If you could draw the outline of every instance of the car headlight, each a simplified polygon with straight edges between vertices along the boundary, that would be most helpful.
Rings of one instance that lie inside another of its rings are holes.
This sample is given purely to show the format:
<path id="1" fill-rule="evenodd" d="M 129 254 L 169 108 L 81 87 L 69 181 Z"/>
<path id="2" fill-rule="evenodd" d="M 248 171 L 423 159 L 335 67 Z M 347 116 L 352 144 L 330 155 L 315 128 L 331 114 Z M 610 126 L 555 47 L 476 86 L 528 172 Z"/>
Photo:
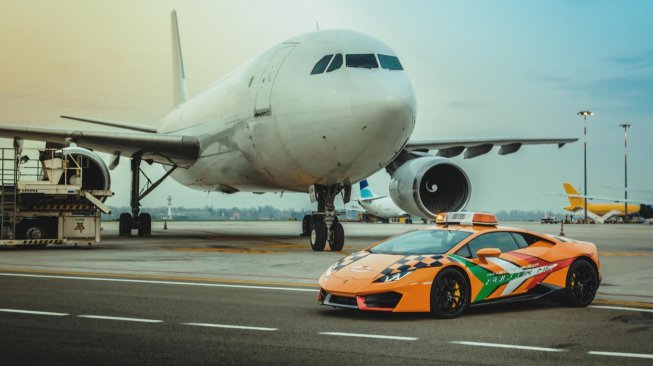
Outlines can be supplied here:
<path id="1" fill-rule="evenodd" d="M 375 281 L 376 282 L 384 282 L 384 283 L 397 281 L 405 277 L 414 271 L 405 271 L 403 272 L 398 272 L 393 274 L 389 274 L 382 277 Z"/>

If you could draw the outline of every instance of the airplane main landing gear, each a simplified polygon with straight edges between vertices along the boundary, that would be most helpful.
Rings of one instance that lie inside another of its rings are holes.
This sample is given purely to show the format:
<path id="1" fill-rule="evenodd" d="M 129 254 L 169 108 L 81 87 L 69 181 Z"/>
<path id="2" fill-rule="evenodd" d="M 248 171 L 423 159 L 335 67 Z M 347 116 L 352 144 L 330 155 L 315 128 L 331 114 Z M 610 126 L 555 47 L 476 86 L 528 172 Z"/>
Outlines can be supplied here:
<path id="1" fill-rule="evenodd" d="M 302 235 L 309 236 L 311 247 L 314 251 L 323 251 L 327 243 L 332 251 L 339 251 L 343 250 L 345 237 L 343 225 L 338 221 L 335 210 L 334 201 L 336 196 L 343 188 L 339 185 L 334 186 L 315 186 L 315 196 L 318 203 L 318 210 L 310 215 L 305 215 L 302 222 Z"/>
<path id="2" fill-rule="evenodd" d="M 151 192 L 167 177 L 177 168 L 174 166 L 163 175 L 160 179 L 153 183 L 144 173 L 147 183 L 147 188 L 142 192 L 139 191 L 140 187 L 140 175 L 142 172 L 139 166 L 143 158 L 139 155 L 134 155 L 131 160 L 131 191 L 130 204 L 132 213 L 121 213 L 119 220 L 119 236 L 131 236 L 133 228 L 137 230 L 139 236 L 151 236 L 151 215 L 148 213 L 140 213 L 140 202 L 145 196 Z"/>

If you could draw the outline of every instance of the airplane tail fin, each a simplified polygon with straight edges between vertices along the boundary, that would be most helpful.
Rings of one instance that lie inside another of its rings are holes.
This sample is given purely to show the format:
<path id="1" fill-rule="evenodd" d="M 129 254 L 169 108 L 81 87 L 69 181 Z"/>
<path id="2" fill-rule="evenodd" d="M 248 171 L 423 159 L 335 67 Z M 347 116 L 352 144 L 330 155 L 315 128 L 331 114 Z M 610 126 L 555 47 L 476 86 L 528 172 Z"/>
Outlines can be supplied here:
<path id="1" fill-rule="evenodd" d="M 173 54 L 173 67 L 174 99 L 175 106 L 178 106 L 189 99 L 188 91 L 185 77 L 185 73 L 180 40 L 179 30 L 176 11 L 174 9 L 171 13 L 172 40 Z"/>
<path id="2" fill-rule="evenodd" d="M 563 183 L 564 188 L 568 196 L 567 197 L 571 206 L 576 207 L 583 207 L 583 200 L 579 197 L 577 197 L 581 194 L 569 183 L 564 182 L 566 183 Z"/>
<path id="3" fill-rule="evenodd" d="M 369 199 L 377 197 L 375 193 L 373 192 L 369 186 L 369 184 L 365 178 L 364 180 L 363 180 L 359 183 L 360 189 L 360 198 L 363 199 Z"/>

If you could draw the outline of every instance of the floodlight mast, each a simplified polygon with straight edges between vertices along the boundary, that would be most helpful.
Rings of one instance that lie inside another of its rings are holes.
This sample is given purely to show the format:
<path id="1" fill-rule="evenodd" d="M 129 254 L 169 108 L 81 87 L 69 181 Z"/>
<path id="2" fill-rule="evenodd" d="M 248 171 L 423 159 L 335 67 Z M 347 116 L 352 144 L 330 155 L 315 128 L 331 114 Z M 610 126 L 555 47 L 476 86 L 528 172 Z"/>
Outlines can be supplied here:
<path id="1" fill-rule="evenodd" d="M 628 218 L 628 201 L 627 203 L 628 198 L 627 169 L 627 130 L 633 126 L 627 122 L 619 125 L 619 127 L 623 128 L 624 130 L 624 172 L 625 184 L 625 188 L 624 195 L 625 193 L 624 210 L 624 222 L 626 222 Z"/>
<path id="2" fill-rule="evenodd" d="M 594 113 L 588 110 L 582 110 L 576 114 L 583 117 L 584 123 L 584 193 L 583 191 L 584 199 L 584 223 L 588 223 L 587 202 L 587 194 L 588 196 L 587 187 L 587 117 L 593 115 Z"/>

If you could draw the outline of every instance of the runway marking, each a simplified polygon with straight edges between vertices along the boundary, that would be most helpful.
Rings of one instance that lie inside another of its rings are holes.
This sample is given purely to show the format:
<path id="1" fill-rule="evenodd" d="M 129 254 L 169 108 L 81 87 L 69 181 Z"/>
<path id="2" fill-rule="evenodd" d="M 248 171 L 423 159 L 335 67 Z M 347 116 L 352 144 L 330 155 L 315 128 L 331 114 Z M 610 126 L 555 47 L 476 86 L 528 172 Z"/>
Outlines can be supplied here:
<path id="1" fill-rule="evenodd" d="M 76 317 L 83 318 L 94 319 L 107 320 L 128 321 L 132 322 L 155 323 L 163 323 L 163 320 L 144 319 L 140 318 L 117 317 L 108 316 L 92 315 L 79 315 Z"/>
<path id="2" fill-rule="evenodd" d="M 480 342 L 460 341 L 451 341 L 448 343 L 456 344 L 485 347 L 502 348 L 514 349 L 527 350 L 537 351 L 552 352 L 563 352 L 567 350 L 563 349 L 555 348 L 537 347 L 506 344 L 490 343 Z"/>
<path id="3" fill-rule="evenodd" d="M 38 315 L 59 316 L 67 316 L 70 314 L 64 313 L 49 312 L 39 311 L 21 310 L 17 309 L 6 309 L 2 308 L 4 309 L 0 309 L 0 312 L 12 313 L 31 314 Z"/>
<path id="4" fill-rule="evenodd" d="M 140 274 L 114 273 L 71 271 L 40 270 L 36 269 L 8 268 L 0 268 L 0 275 L 4 273 L 8 275 L 13 273 L 44 274 L 55 275 L 78 276 L 91 276 L 111 278 L 124 278 L 147 279 L 151 279 L 169 281 L 184 281 L 218 283 L 233 283 L 242 284 L 265 285 L 296 287 L 317 287 L 317 278 L 284 277 L 274 276 L 276 278 L 289 278 L 305 280 L 309 280 L 313 283 L 301 283 L 273 281 L 262 281 L 242 279 L 230 279 L 218 277 L 173 276 Z M 261 277 L 261 275 L 237 275 L 235 276 Z"/>
<path id="5" fill-rule="evenodd" d="M 627 251 L 626 251 L 598 251 L 599 257 L 648 257 L 653 256 L 652 252 Z"/>
<path id="6" fill-rule="evenodd" d="M 638 358 L 653 359 L 653 354 L 649 354 L 629 353 L 609 352 L 593 351 L 589 351 L 588 354 L 593 355 L 611 356 L 620 357 L 627 357 Z"/>
<path id="7" fill-rule="evenodd" d="M 180 324 L 192 326 L 207 327 L 215 328 L 236 329 L 248 330 L 265 331 L 277 331 L 279 328 L 271 328 L 259 327 L 247 326 L 229 325 L 223 324 L 201 323 L 182 323 Z"/>
<path id="8" fill-rule="evenodd" d="M 352 337 L 370 338 L 379 339 L 397 340 L 408 341 L 414 341 L 420 339 L 415 337 L 393 336 L 382 335 L 370 334 L 350 333 L 334 332 L 320 332 L 317 334 L 324 335 Z"/>
<path id="9" fill-rule="evenodd" d="M 599 309 L 620 310 L 627 311 L 642 312 L 646 312 L 653 313 L 653 309 L 632 308 L 628 307 L 611 306 L 591 305 L 588 307 L 593 308 Z"/>
<path id="10" fill-rule="evenodd" d="M 225 284 L 212 283 L 192 282 L 166 281 L 147 280 L 127 279 L 114 278 L 92 277 L 62 276 L 52 275 L 16 274 L 18 273 L 0 273 L 0 276 L 27 277 L 38 278 L 66 279 L 71 280 L 99 281 L 110 282 L 138 283 L 149 284 L 181 285 L 190 286 L 210 287 L 233 288 L 250 289 L 273 290 L 304 292 L 318 292 L 318 289 L 298 288 L 264 286 L 243 285 Z"/>

